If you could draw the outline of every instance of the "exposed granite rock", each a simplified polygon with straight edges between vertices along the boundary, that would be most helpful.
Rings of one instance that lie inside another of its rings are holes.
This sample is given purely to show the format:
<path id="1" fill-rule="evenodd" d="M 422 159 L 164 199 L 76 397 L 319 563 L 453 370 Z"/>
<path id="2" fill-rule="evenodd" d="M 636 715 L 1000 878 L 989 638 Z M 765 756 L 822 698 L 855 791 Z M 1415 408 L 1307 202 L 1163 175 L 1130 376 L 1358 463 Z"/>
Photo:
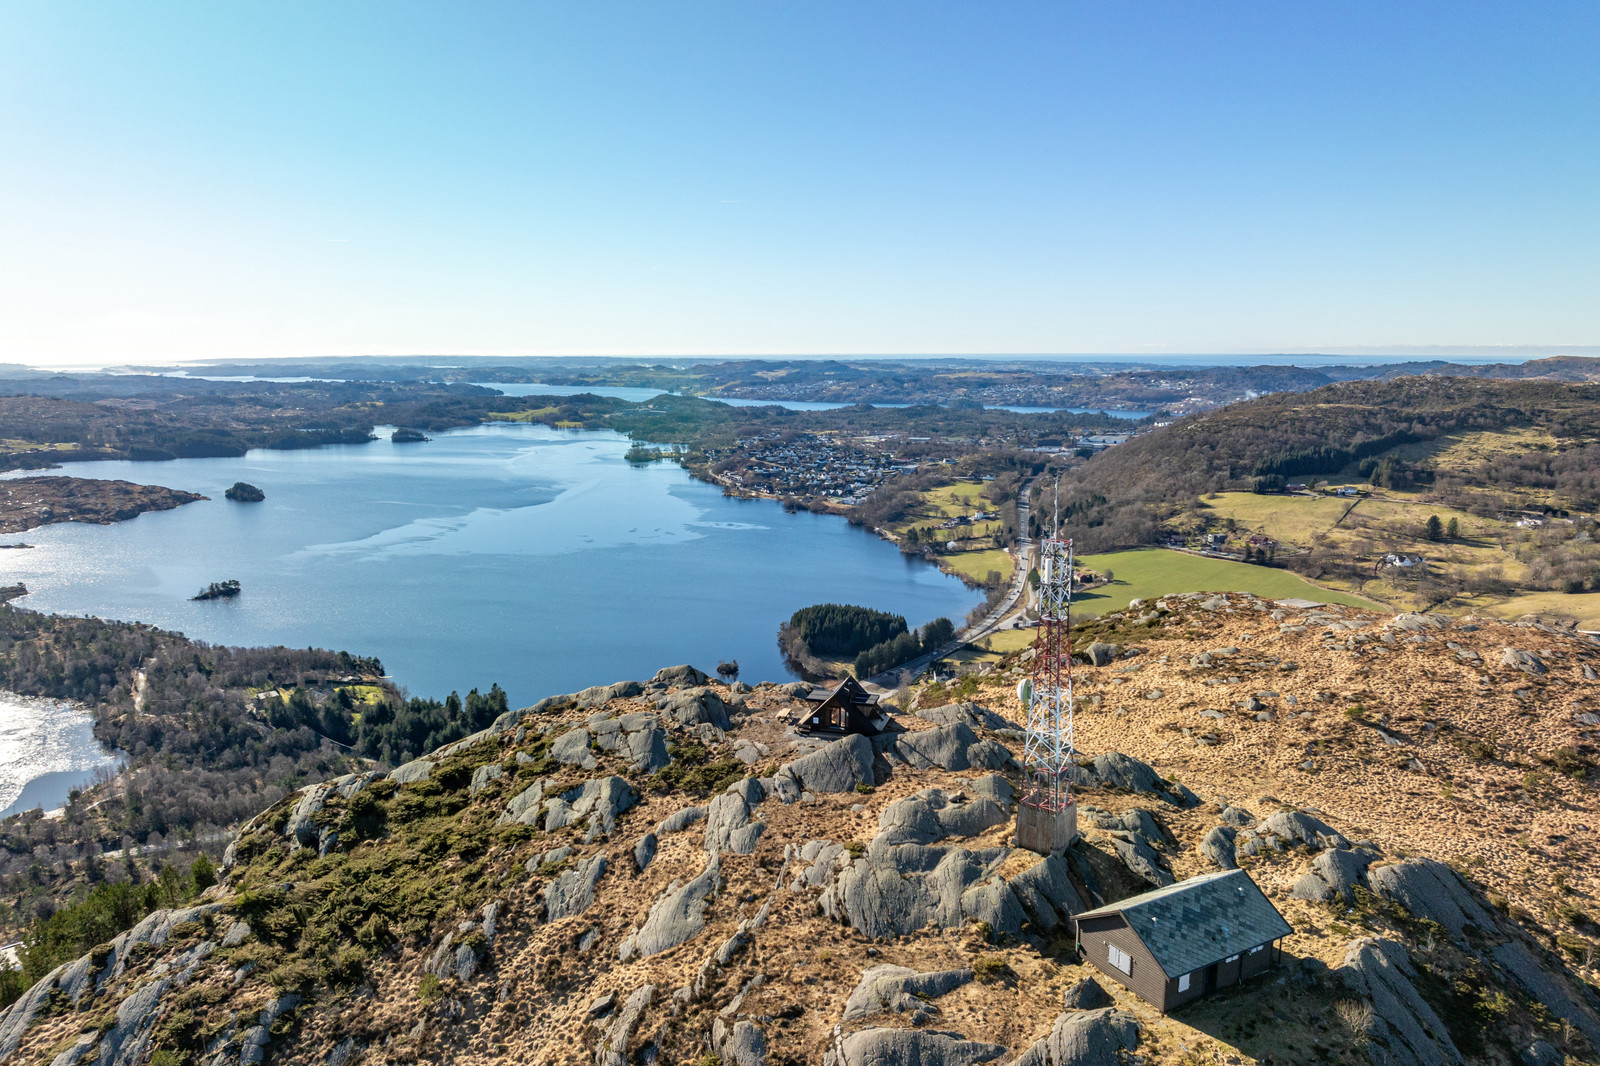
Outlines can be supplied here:
<path id="1" fill-rule="evenodd" d="M 599 853 L 559 875 L 544 888 L 545 920 L 551 922 L 583 913 L 594 902 L 594 887 L 606 869 L 607 857 L 605 853 Z"/>
<path id="2" fill-rule="evenodd" d="M 1367 938 L 1352 943 L 1338 972 L 1348 988 L 1371 1008 L 1367 1029 L 1369 1053 L 1375 1066 L 1459 1066 L 1464 1060 L 1450 1037 L 1447 1027 L 1419 993 L 1414 983 L 1417 974 L 1403 946 L 1387 939 Z"/>
<path id="3" fill-rule="evenodd" d="M 1399 903 L 1416 916 L 1437 922 L 1455 936 L 1460 936 L 1466 927 L 1471 926 L 1486 934 L 1496 932 L 1498 924 L 1493 914 L 1459 875 L 1447 865 L 1426 858 L 1407 860 L 1370 869 L 1366 875 L 1373 890 Z"/>
<path id="4" fill-rule="evenodd" d="M 1115 1009 L 1066 1010 L 1057 1017 L 1051 1034 L 1037 1041 L 1013 1062 L 1013 1066 L 1118 1066 L 1125 1061 L 1124 1055 L 1137 1049 L 1142 1028 L 1133 1014 Z"/>
<path id="5" fill-rule="evenodd" d="M 677 946 L 696 936 L 704 927 L 704 911 L 706 902 L 720 887 L 720 860 L 713 855 L 700 875 L 683 885 L 674 881 L 663 896 L 654 904 L 640 930 L 626 938 L 617 950 L 622 962 L 638 956 L 650 956 Z"/>
<path id="6" fill-rule="evenodd" d="M 966 1066 L 995 1061 L 1007 1053 L 1006 1046 L 970 1041 L 958 1033 L 924 1029 L 898 1029 L 872 1027 L 844 1036 L 824 1056 L 824 1066 Z"/>
<path id="7" fill-rule="evenodd" d="M 839 739 L 782 767 L 778 774 L 795 779 L 804 790 L 820 793 L 835 793 L 852 791 L 859 785 L 873 786 L 873 746 L 865 736 L 853 734 Z"/>
<path id="8" fill-rule="evenodd" d="M 968 969 L 922 972 L 895 965 L 880 965 L 864 971 L 857 985 L 848 998 L 843 1016 L 844 1021 L 852 1021 L 883 1011 L 916 1013 L 929 1005 L 928 1001 L 942 996 L 972 980 L 974 971 Z"/>

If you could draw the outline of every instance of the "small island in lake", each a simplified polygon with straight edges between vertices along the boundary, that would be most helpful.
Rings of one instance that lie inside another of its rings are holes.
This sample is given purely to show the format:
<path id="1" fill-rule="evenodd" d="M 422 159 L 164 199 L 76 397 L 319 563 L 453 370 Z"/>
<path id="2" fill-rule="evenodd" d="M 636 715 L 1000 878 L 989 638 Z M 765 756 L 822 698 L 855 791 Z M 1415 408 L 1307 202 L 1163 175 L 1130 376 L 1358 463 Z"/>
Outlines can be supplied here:
<path id="1" fill-rule="evenodd" d="M 264 492 L 259 488 L 246 482 L 236 482 L 233 486 L 226 490 L 225 495 L 227 499 L 242 502 L 260 502 L 264 500 Z"/>
<path id="2" fill-rule="evenodd" d="M 197 601 L 231 598 L 238 596 L 242 591 L 240 582 L 236 580 L 227 580 L 219 583 L 213 582 L 190 599 Z"/>
<path id="3" fill-rule="evenodd" d="M 426 442 L 432 439 L 416 429 L 406 428 L 397 428 L 391 435 L 391 441 L 395 443 L 405 443 Z"/>

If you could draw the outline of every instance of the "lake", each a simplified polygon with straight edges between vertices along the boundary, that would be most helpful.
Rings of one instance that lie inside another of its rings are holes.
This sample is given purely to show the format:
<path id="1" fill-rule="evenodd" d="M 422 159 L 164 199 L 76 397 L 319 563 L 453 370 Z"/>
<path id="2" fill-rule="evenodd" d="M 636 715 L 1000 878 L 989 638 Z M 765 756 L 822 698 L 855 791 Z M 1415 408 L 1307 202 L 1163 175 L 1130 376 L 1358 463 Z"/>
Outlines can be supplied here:
<path id="1" fill-rule="evenodd" d="M 662 666 L 688 662 L 710 671 L 720 658 L 737 659 L 746 681 L 791 679 L 775 645 L 777 625 L 800 607 L 825 601 L 859 604 L 901 613 L 915 627 L 943 615 L 958 623 L 982 597 L 929 564 L 903 557 L 896 547 L 834 516 L 786 513 L 773 501 L 733 499 L 666 462 L 632 466 L 622 458 L 630 443 L 622 435 L 522 425 L 487 425 L 437 434 L 429 443 L 395 445 L 388 440 L 299 451 L 254 451 L 239 459 L 74 463 L 62 473 L 157 484 L 203 493 L 212 499 L 105 527 L 72 523 L 42 527 L 20 536 L 35 548 L 0 552 L 0 585 L 24 581 L 32 593 L 17 604 L 37 610 L 143 621 L 214 643 L 328 647 L 376 657 L 413 694 L 435 696 L 500 683 L 516 706 L 589 685 L 649 676 Z M 239 579 L 244 593 L 234 600 L 194 602 L 188 598 L 209 582 Z M 241 479 L 265 490 L 262 504 L 227 502 L 223 490 Z"/>
<path id="2" fill-rule="evenodd" d="M 586 393 L 637 402 L 642 402 L 664 394 L 665 390 L 640 387 L 574 386 L 557 386 L 538 383 L 519 383 L 479 382 L 474 385 L 494 389 L 513 397 L 536 395 L 566 396 Z M 738 407 L 775 406 L 798 411 L 833 410 L 853 405 L 844 403 L 816 401 L 771 400 L 725 397 L 705 397 L 711 401 Z M 1002 405 L 986 405 L 991 408 L 1021 413 L 1103 413 L 1112 417 L 1134 420 L 1147 418 L 1152 412 L 1144 411 L 1102 410 L 1093 408 Z M 907 408 L 914 405 L 899 403 L 875 403 L 875 408 Z"/>
<path id="3" fill-rule="evenodd" d="M 90 784 L 98 772 L 114 770 L 120 760 L 102 749 L 93 738 L 91 718 L 83 709 L 62 701 L 24 698 L 0 692 L 0 818 L 38 807 L 53 809 L 64 805 L 71 790 Z"/>

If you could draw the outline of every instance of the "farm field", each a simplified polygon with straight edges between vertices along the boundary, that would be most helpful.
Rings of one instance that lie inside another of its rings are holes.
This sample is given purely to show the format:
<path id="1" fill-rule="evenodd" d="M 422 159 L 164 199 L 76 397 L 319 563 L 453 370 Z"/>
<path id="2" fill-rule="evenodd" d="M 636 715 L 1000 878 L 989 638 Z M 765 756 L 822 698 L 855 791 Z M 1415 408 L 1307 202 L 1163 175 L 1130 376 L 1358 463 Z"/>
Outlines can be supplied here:
<path id="1" fill-rule="evenodd" d="M 939 559 L 949 568 L 977 582 L 982 582 L 991 570 L 1000 572 L 1002 580 L 1009 580 L 1013 567 L 1013 557 L 1008 553 L 997 548 L 972 551 L 940 552 Z"/>
<path id="2" fill-rule="evenodd" d="M 957 550 L 939 550 L 935 553 L 944 565 L 976 582 L 982 582 L 991 570 L 1000 572 L 1003 581 L 1009 579 L 1014 565 L 1012 557 L 1003 550 L 977 546 L 992 543 L 989 539 L 1001 528 L 1001 522 L 993 521 L 938 532 L 940 536 L 958 542 Z M 920 504 L 912 514 L 889 528 L 897 536 L 902 536 L 914 526 L 926 529 L 951 518 L 991 509 L 993 505 L 982 497 L 985 483 L 963 481 L 922 492 Z M 975 545 L 971 550 L 960 546 L 968 543 Z"/>
<path id="3" fill-rule="evenodd" d="M 1274 569 L 1161 549 L 1144 549 L 1078 557 L 1078 565 L 1097 572 L 1111 570 L 1115 578 L 1110 586 L 1096 588 L 1073 598 L 1074 615 L 1091 616 L 1125 608 L 1131 599 L 1152 599 L 1168 593 L 1212 591 L 1242 591 L 1273 599 L 1297 598 L 1383 610 L 1384 606 L 1364 598 L 1315 586 L 1289 571 Z"/>

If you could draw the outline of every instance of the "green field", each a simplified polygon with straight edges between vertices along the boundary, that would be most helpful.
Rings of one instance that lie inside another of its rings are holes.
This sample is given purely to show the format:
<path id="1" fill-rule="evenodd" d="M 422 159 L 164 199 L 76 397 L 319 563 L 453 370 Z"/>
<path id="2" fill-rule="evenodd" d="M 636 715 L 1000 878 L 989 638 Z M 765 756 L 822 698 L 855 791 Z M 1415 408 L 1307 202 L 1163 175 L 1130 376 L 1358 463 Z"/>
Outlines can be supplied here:
<path id="1" fill-rule="evenodd" d="M 1126 608 L 1131 599 L 1152 599 L 1168 593 L 1242 591 L 1273 599 L 1297 598 L 1383 610 L 1382 605 L 1351 595 L 1319 588 L 1288 571 L 1158 549 L 1145 549 L 1078 557 L 1079 566 L 1098 572 L 1112 570 L 1115 579 L 1110 586 L 1093 589 L 1073 597 L 1073 613 L 1089 616 Z"/>
<path id="2" fill-rule="evenodd" d="M 977 582 L 982 582 L 991 570 L 998 571 L 1004 580 L 1010 580 L 1013 567 L 1013 559 L 1006 551 L 996 549 L 973 551 L 941 552 L 938 557 L 947 566 Z"/>

